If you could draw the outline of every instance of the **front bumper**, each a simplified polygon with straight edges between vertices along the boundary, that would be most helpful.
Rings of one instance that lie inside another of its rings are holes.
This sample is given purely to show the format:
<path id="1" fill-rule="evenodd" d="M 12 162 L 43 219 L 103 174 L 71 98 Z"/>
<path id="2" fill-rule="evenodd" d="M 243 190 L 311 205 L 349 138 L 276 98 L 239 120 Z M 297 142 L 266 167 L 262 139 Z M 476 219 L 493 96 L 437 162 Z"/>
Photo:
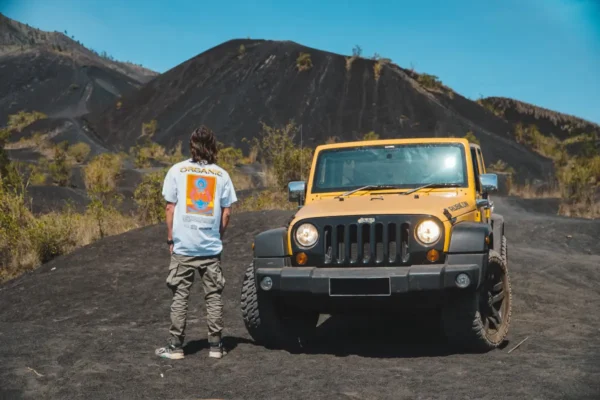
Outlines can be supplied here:
<path id="1" fill-rule="evenodd" d="M 271 263 L 256 263 L 256 278 L 260 291 L 260 282 L 266 277 L 271 278 L 270 292 L 275 292 L 279 294 L 294 294 L 340 296 L 388 296 L 412 292 L 435 291 L 457 288 L 456 278 L 461 272 L 468 275 L 470 283 L 465 289 L 478 288 L 485 271 L 484 254 L 469 254 L 467 255 L 449 255 L 445 264 L 416 265 L 410 266 L 337 268 L 275 266 Z"/>

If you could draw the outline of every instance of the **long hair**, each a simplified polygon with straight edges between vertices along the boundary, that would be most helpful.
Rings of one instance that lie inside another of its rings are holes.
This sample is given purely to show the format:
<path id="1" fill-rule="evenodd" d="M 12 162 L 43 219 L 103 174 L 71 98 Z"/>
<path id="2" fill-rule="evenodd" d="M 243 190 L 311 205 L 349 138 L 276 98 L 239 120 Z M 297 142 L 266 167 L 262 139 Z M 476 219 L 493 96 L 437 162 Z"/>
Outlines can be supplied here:
<path id="1" fill-rule="evenodd" d="M 203 125 L 192 132 L 190 139 L 190 150 L 193 162 L 199 162 L 204 161 L 210 164 L 216 163 L 216 159 L 218 151 L 216 139 L 212 130 Z"/>

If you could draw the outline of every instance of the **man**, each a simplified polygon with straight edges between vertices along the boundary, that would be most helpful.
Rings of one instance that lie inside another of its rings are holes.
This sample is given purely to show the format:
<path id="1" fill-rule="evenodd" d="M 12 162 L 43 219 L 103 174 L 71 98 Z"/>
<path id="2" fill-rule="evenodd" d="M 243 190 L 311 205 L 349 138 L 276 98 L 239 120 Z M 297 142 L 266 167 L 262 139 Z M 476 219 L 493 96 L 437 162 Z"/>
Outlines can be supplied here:
<path id="1" fill-rule="evenodd" d="M 156 355 L 164 358 L 175 359 L 185 358 L 182 346 L 184 340 L 190 291 L 197 270 L 202 281 L 206 301 L 209 349 L 209 357 L 221 358 L 224 354 L 221 338 L 223 327 L 223 303 L 221 297 L 225 282 L 221 267 L 222 238 L 230 218 L 232 204 L 238 200 L 228 172 L 216 165 L 217 146 L 214 134 L 208 127 L 203 126 L 193 132 L 190 139 L 191 158 L 172 166 L 165 177 L 162 194 L 166 201 L 167 241 L 172 256 L 166 283 L 173 293 L 171 309 L 171 319 L 170 336 L 167 346 L 156 350 Z"/>

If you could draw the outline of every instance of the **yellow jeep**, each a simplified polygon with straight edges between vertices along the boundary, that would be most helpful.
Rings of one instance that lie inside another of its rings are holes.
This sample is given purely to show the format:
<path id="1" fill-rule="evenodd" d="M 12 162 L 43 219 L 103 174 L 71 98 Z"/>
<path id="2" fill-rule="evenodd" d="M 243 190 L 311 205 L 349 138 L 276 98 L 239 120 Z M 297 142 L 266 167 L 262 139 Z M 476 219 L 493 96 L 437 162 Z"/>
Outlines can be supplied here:
<path id="1" fill-rule="evenodd" d="M 426 138 L 365 141 L 325 145 L 316 147 L 308 182 L 289 182 L 289 201 L 298 201 L 299 207 L 288 226 L 262 232 L 255 237 L 253 262 L 247 269 L 241 293 L 241 309 L 246 328 L 255 341 L 268 346 L 291 345 L 308 337 L 315 328 L 320 314 L 355 313 L 361 311 L 374 312 L 420 307 L 439 308 L 444 332 L 450 342 L 466 350 L 486 351 L 498 347 L 506 338 L 511 318 L 511 287 L 507 267 L 507 244 L 502 216 L 494 213 L 489 193 L 497 189 L 497 175 L 487 173 L 480 147 L 460 138 Z"/>

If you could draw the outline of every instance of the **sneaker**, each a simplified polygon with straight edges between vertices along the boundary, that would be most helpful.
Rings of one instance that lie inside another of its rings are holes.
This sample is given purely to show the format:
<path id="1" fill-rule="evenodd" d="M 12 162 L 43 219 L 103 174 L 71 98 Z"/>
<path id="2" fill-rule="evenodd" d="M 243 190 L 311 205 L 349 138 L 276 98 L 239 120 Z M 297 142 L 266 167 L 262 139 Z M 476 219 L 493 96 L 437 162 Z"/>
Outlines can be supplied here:
<path id="1" fill-rule="evenodd" d="M 160 348 L 156 349 L 155 354 L 160 357 L 163 358 L 173 359 L 175 360 L 184 358 L 184 353 L 182 347 L 170 344 L 165 347 Z"/>
<path id="2" fill-rule="evenodd" d="M 219 359 L 223 357 L 223 356 L 227 354 L 223 347 L 222 342 L 221 342 L 213 344 L 213 343 L 210 344 L 209 357 Z"/>

